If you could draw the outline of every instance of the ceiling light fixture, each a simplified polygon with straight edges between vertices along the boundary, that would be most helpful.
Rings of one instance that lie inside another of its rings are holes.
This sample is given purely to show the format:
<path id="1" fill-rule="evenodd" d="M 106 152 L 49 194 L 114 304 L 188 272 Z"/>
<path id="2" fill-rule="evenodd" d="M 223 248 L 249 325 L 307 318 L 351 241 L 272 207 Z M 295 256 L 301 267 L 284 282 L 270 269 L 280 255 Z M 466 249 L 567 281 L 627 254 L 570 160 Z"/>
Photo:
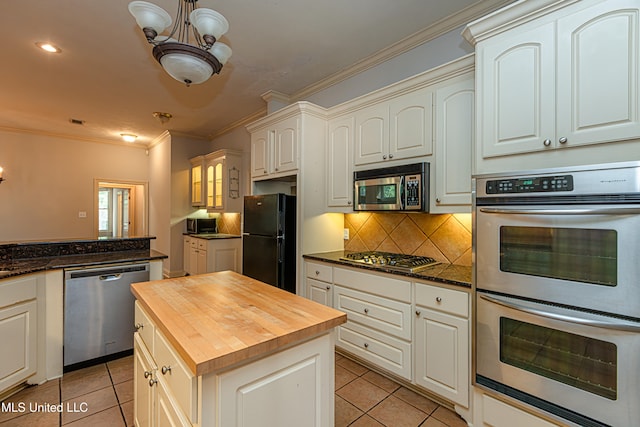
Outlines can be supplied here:
<path id="1" fill-rule="evenodd" d="M 209 8 L 196 8 L 197 0 L 178 0 L 178 9 L 174 25 L 168 35 L 159 35 L 169 28 L 172 22 L 171 18 L 165 10 L 154 4 L 143 1 L 134 1 L 129 4 L 128 9 L 135 18 L 138 25 L 143 31 L 148 42 L 154 46 L 152 52 L 154 57 L 171 77 L 188 85 L 204 83 L 215 73 L 218 74 L 231 55 L 232 51 L 226 44 L 216 41 L 227 32 L 229 25 L 227 20 L 219 13 Z"/>
<path id="2" fill-rule="evenodd" d="M 50 53 L 60 53 L 61 49 L 54 45 L 50 43 L 46 42 L 37 42 L 36 45 L 37 46 L 43 50 L 44 50 Z"/>
<path id="3" fill-rule="evenodd" d="M 167 123 L 172 117 L 173 116 L 169 113 L 163 112 L 153 112 L 152 115 L 156 118 L 163 124 Z"/>
<path id="4" fill-rule="evenodd" d="M 131 143 L 135 142 L 138 136 L 133 134 L 123 134 L 125 133 L 121 134 L 122 139 L 126 142 Z"/>

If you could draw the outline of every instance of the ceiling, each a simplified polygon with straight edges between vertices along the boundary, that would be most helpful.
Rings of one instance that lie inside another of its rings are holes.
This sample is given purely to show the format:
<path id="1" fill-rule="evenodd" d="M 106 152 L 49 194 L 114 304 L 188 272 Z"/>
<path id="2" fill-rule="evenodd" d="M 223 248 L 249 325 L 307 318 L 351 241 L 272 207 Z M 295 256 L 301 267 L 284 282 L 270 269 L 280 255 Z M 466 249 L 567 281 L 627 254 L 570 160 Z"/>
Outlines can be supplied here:
<path id="1" fill-rule="evenodd" d="M 233 49 L 233 55 L 220 73 L 201 85 L 186 86 L 167 75 L 152 56 L 150 47 L 127 8 L 129 0 L 33 0 L 29 1 L 2 1 L 0 5 L 0 35 L 5 51 L 0 69 L 0 129 L 17 129 L 94 141 L 119 142 L 121 132 L 139 135 L 137 144 L 148 145 L 166 130 L 210 139 L 244 119 L 264 113 L 266 104 L 261 95 L 270 90 L 290 95 L 300 93 L 313 84 L 331 78 L 335 79 L 348 68 L 409 37 L 445 18 L 475 4 L 474 10 L 505 2 L 500 0 L 322 0 L 199 0 L 198 7 L 209 7 L 223 14 L 230 22 L 230 31 L 220 39 Z M 52 42 L 62 49 L 61 53 L 49 54 L 37 48 L 35 42 Z M 177 8 L 176 0 L 151 0 L 174 16 Z M 170 113 L 174 117 L 165 125 L 151 115 L 157 111 Z M 71 123 L 71 119 L 83 121 L 82 125 Z"/>

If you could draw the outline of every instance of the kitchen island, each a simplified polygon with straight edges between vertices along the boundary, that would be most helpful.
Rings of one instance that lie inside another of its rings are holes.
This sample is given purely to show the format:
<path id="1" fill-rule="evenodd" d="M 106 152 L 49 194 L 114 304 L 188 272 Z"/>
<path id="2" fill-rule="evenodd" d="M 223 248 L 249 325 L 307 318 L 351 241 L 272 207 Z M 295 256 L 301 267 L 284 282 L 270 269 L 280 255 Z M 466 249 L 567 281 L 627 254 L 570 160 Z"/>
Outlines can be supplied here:
<path id="1" fill-rule="evenodd" d="M 136 302 L 135 366 L 134 370 L 135 418 L 137 425 L 155 425 L 167 420 L 175 425 L 224 426 L 247 425 L 276 426 L 290 425 L 329 426 L 334 423 L 334 328 L 346 321 L 346 314 L 231 271 L 140 283 L 131 286 Z"/>

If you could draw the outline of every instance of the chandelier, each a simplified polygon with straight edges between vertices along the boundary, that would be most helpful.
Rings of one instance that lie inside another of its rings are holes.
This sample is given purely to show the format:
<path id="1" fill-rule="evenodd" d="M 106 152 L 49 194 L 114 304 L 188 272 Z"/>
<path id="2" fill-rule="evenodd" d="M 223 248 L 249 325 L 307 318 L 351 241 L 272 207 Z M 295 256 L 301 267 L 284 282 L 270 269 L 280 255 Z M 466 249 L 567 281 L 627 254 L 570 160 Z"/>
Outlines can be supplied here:
<path id="1" fill-rule="evenodd" d="M 227 32 L 229 25 L 227 20 L 219 13 L 207 8 L 196 8 L 196 0 L 178 0 L 178 11 L 172 28 L 167 35 L 160 35 L 171 26 L 172 20 L 169 14 L 162 8 L 146 1 L 134 1 L 129 4 L 128 9 L 135 18 L 138 25 L 143 31 L 148 42 L 154 46 L 152 52 L 154 57 L 171 77 L 188 85 L 206 82 L 214 73 L 218 74 L 231 55 L 231 49 L 226 44 L 216 41 Z"/>

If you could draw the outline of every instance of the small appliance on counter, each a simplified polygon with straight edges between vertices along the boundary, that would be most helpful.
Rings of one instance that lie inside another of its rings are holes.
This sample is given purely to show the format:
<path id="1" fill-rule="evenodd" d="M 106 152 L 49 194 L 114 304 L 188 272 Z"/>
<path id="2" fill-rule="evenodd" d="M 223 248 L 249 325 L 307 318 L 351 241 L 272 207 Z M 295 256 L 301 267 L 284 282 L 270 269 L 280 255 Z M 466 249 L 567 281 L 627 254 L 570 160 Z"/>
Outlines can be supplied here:
<path id="1" fill-rule="evenodd" d="M 418 163 L 406 165 L 354 172 L 354 211 L 404 211 L 427 212 L 429 205 L 429 163 Z"/>
<path id="2" fill-rule="evenodd" d="M 243 263 L 243 274 L 266 283 L 296 294 L 296 197 L 279 193 L 266 195 L 245 196 L 244 201 Z"/>
<path id="3" fill-rule="evenodd" d="M 187 234 L 194 234 L 217 233 L 217 227 L 215 218 L 187 218 L 186 220 Z"/>

